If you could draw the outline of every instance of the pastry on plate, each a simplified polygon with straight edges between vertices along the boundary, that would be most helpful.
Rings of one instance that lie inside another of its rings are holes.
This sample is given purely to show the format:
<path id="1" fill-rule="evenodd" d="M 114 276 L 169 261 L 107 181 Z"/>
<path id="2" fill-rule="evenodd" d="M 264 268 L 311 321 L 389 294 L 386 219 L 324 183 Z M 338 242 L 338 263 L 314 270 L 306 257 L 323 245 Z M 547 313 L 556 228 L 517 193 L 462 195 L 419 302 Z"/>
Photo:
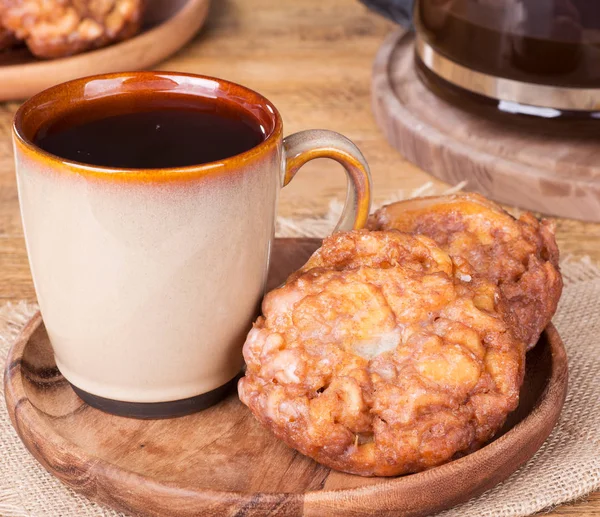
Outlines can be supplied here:
<path id="1" fill-rule="evenodd" d="M 500 429 L 508 413 L 516 408 L 524 373 L 525 345 L 512 332 L 515 323 L 499 287 L 484 278 L 458 279 L 454 274 L 455 267 L 449 255 L 427 237 L 396 232 L 362 230 L 336 234 L 328 238 L 302 269 L 290 277 L 286 284 L 266 295 L 261 312 L 243 347 L 247 370 L 238 387 L 240 397 L 262 424 L 290 446 L 332 468 L 359 475 L 391 476 L 425 470 L 480 447 Z"/>
<path id="2" fill-rule="evenodd" d="M 369 227 L 375 230 L 397 229 L 401 231 L 429 236 L 451 256 L 462 275 L 485 278 L 499 286 L 516 318 L 518 336 L 531 348 L 536 344 L 543 329 L 547 326 L 555 312 L 562 289 L 562 281 L 558 264 L 559 255 L 554 233 L 554 224 L 547 220 L 539 220 L 530 213 L 524 213 L 516 220 L 498 205 L 480 195 L 463 193 L 446 196 L 421 198 L 394 203 L 381 208 L 370 218 Z"/>
<path id="3" fill-rule="evenodd" d="M 0 0 L 0 21 L 5 30 L 11 31 L 19 40 L 23 40 L 34 55 L 44 58 L 52 58 L 63 57 L 104 46 L 110 43 L 126 39 L 136 34 L 141 27 L 143 11 L 143 0 Z"/>

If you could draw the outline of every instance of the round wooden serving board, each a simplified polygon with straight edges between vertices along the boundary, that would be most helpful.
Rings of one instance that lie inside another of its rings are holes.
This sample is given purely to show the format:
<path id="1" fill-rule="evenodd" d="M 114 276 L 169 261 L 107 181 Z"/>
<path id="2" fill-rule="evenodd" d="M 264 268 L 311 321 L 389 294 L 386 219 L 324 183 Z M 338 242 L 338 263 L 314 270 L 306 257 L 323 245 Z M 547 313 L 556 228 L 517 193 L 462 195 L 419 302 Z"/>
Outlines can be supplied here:
<path id="1" fill-rule="evenodd" d="M 565 399 L 567 383 L 567 361 L 562 342 L 553 326 L 549 327 L 538 344 L 527 356 L 527 369 L 519 407 L 511 416 L 497 439 L 475 453 L 422 473 L 396 478 L 363 478 L 332 471 L 290 449 L 261 426 L 234 393 L 222 403 L 200 413 L 171 420 L 137 420 L 108 415 L 86 405 L 75 394 L 56 367 L 41 316 L 37 314 L 27 325 L 9 354 L 5 377 L 5 396 L 12 422 L 25 445 L 45 468 L 75 490 L 100 503 L 131 514 L 177 517 L 238 515 L 243 516 L 412 516 L 423 515 L 455 505 L 481 493 L 505 479 L 536 452 L 555 425 Z M 276 241 L 269 284 L 271 288 L 281 283 L 291 271 L 301 266 L 320 242 L 313 239 L 282 239 Z"/>
<path id="2" fill-rule="evenodd" d="M 43 60 L 37 59 L 24 47 L 0 52 L 0 101 L 25 99 L 51 86 L 79 77 L 112 72 L 141 70 L 153 66 L 174 53 L 187 43 L 203 25 L 208 13 L 210 0 L 147 0 L 147 10 L 141 32 L 136 36 L 128 40 L 96 50 L 61 59 Z"/>
<path id="3" fill-rule="evenodd" d="M 495 109 L 481 109 L 464 97 L 460 107 L 435 95 L 418 78 L 414 58 L 413 35 L 400 30 L 388 37 L 378 52 L 373 69 L 372 99 L 375 118 L 389 141 L 407 159 L 438 178 L 451 184 L 467 181 L 466 190 L 476 191 L 500 202 L 548 214 L 600 222 L 600 120 L 576 121 L 559 121 L 516 115 L 501 114 Z"/>

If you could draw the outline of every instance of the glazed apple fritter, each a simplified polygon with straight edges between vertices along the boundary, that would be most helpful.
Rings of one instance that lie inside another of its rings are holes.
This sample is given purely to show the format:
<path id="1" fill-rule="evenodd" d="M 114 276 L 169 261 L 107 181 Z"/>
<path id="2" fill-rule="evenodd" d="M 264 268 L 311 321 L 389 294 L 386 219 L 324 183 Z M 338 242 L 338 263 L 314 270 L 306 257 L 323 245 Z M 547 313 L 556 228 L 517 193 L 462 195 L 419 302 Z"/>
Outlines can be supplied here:
<path id="1" fill-rule="evenodd" d="M 103 46 L 109 43 L 129 38 L 138 32 L 141 26 L 143 10 L 143 0 L 0 0 L 0 21 L 3 28 L 14 33 L 17 39 L 24 41 L 34 55 L 44 58 L 64 57 Z"/>
<path id="2" fill-rule="evenodd" d="M 451 258 L 429 238 L 392 231 L 371 232 L 364 230 L 337 234 L 328 238 L 303 268 L 289 278 L 288 283 L 265 296 L 262 313 L 247 337 L 243 350 L 248 369 L 238 385 L 240 398 L 262 423 L 290 446 L 332 468 L 360 475 L 390 476 L 420 471 L 448 461 L 458 453 L 471 451 L 486 442 L 500 429 L 508 413 L 516 408 L 524 372 L 525 346 L 511 331 L 514 322 L 502 293 L 495 284 L 483 278 L 457 279 Z"/>
<path id="3" fill-rule="evenodd" d="M 554 224 L 546 220 L 539 220 L 530 213 L 525 213 L 516 220 L 498 205 L 477 194 L 456 194 L 448 196 L 422 198 L 394 203 L 380 209 L 370 218 L 369 227 L 376 230 L 396 229 L 401 231 L 428 236 L 450 255 L 462 275 L 485 278 L 499 286 L 517 320 L 516 332 L 530 349 L 536 344 L 543 329 L 547 326 L 555 312 L 562 289 L 562 280 L 558 265 L 559 254 L 554 235 Z"/>

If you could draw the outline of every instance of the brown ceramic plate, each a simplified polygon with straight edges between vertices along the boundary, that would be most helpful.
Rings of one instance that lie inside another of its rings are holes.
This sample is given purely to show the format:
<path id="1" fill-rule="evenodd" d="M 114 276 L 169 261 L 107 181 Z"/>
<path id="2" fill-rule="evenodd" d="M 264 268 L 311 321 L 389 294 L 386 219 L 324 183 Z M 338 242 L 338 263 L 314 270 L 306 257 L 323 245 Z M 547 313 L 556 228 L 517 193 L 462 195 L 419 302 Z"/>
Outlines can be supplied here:
<path id="1" fill-rule="evenodd" d="M 105 414 L 83 403 L 76 395 L 56 367 L 41 316 L 37 313 L 27 325 L 8 356 L 5 379 L 5 396 L 11 419 L 25 445 L 45 468 L 75 490 L 98 502 L 122 511 L 143 515 L 180 517 L 233 515 L 322 516 L 411 516 L 424 515 L 458 504 L 489 489 L 509 476 L 538 450 L 556 423 L 565 398 L 567 386 L 567 361 L 563 344 L 555 328 L 550 324 L 535 348 L 528 353 L 526 374 L 519 405 L 495 440 L 475 453 L 422 473 L 396 478 L 363 478 L 333 471 L 295 452 L 262 428 L 234 393 L 222 403 L 200 413 L 171 420 L 136 420 Z M 300 267 L 319 244 L 316 239 L 280 239 L 275 242 L 269 286 L 279 285 L 292 270 Z"/>
<path id="2" fill-rule="evenodd" d="M 203 24 L 207 16 L 210 0 L 149 0 L 142 31 L 136 36 L 128 40 L 96 50 L 65 58 L 49 60 L 36 59 L 25 47 L 0 52 L 0 101 L 11 100 L 23 100 L 46 88 L 78 77 L 111 72 L 139 70 L 153 66 L 178 50 L 192 38 Z"/>

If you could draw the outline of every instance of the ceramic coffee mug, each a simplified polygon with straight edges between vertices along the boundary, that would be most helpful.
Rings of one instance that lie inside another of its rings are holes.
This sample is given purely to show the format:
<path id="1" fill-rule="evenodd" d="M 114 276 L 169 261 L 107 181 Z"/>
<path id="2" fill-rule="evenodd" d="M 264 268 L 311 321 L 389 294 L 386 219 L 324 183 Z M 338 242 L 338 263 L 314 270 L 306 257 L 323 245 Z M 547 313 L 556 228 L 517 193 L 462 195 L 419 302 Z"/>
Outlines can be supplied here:
<path id="1" fill-rule="evenodd" d="M 46 90 L 24 103 L 14 118 L 14 141 L 19 197 L 30 264 L 41 312 L 53 347 L 57 366 L 81 398 L 91 405 L 113 413 L 141 417 L 164 417 L 188 413 L 209 406 L 225 396 L 243 365 L 241 348 L 265 289 L 279 189 L 289 183 L 304 162 L 325 156 L 342 164 L 349 178 L 346 205 L 337 231 L 363 227 L 370 209 L 370 176 L 368 166 L 357 147 L 338 133 L 320 130 L 302 131 L 284 139 L 281 116 L 270 101 L 250 89 L 219 79 L 177 73 L 143 72 L 112 74 L 79 79 Z M 39 130 L 88 103 L 117 97 L 134 107 L 137 100 L 169 94 L 204 97 L 218 103 L 225 102 L 252 117 L 264 129 L 264 141 L 248 151 L 215 163 L 167 169 L 117 169 L 70 161 L 43 151 L 33 143 Z"/>

